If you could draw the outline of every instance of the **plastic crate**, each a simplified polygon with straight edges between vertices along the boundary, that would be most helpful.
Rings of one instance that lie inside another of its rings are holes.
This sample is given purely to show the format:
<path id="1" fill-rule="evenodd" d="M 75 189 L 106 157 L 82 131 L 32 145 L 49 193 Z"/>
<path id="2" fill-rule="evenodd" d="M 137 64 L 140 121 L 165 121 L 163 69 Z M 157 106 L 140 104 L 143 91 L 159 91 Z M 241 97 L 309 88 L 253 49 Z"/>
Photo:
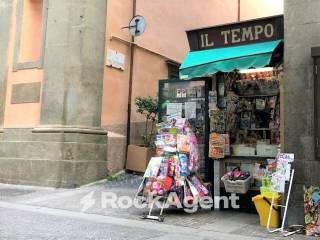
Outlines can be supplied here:
<path id="1" fill-rule="evenodd" d="M 232 155 L 237 156 L 254 156 L 256 155 L 255 153 L 255 149 L 256 151 L 255 147 L 250 147 L 243 144 L 233 144 L 232 146 L 231 144 L 232 151 Z"/>
<path id="2" fill-rule="evenodd" d="M 273 157 L 277 157 L 276 156 L 278 152 L 278 145 L 259 144 L 258 143 L 256 147 L 257 151 L 257 156 Z"/>
<path id="3" fill-rule="evenodd" d="M 251 180 L 251 176 L 244 180 L 236 180 L 234 181 L 228 180 L 223 177 L 222 176 L 222 180 L 224 184 L 226 192 L 233 193 L 239 193 L 243 194 L 247 193 L 250 187 Z"/>

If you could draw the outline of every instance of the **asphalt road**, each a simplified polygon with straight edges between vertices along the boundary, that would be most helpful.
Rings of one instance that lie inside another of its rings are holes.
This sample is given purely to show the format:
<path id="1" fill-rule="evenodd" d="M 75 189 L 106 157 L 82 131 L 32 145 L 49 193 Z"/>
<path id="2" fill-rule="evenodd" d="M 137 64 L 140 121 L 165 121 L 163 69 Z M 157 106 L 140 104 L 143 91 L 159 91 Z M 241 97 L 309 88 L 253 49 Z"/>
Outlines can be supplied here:
<path id="1" fill-rule="evenodd" d="M 75 239 L 73 240 L 92 239 L 111 240 L 130 239 L 134 240 L 154 238 L 164 235 L 160 232 L 156 231 L 147 231 L 143 229 L 119 226 L 114 224 L 106 223 L 102 223 L 95 221 L 81 219 L 74 217 L 56 216 L 49 214 L 38 213 L 14 209 L 0 208 L 0 239 L 2 240 L 6 239 L 19 240 L 57 240 L 55 239 L 64 240 Z"/>
<path id="2" fill-rule="evenodd" d="M 212 239 L 215 240 L 232 239 L 236 236 L 225 233 L 209 231 L 205 229 L 197 229 L 186 227 L 170 225 L 149 221 L 143 221 L 98 215 L 57 209 L 13 203 L 4 202 L 0 202 L 0 240 L 85 240 L 89 239 L 96 240 L 115 240 L 119 239 L 123 240 L 128 239 L 132 240 L 141 239 L 164 240 L 164 239 L 187 240 L 195 239 L 200 240 Z M 238 236 L 237 239 L 250 240 L 262 240 L 262 237 L 256 237 Z"/>
<path id="3" fill-rule="evenodd" d="M 207 240 L 211 239 L 215 240 L 236 239 L 241 240 L 292 239 L 298 240 L 313 239 L 300 235 L 284 238 L 279 234 L 268 234 L 264 227 L 259 226 L 257 215 L 230 211 L 202 211 L 192 214 L 187 214 L 182 211 L 165 211 L 165 222 L 161 223 L 150 220 L 141 220 L 141 214 L 145 211 L 134 208 L 124 209 L 101 208 L 101 195 L 105 192 L 112 192 L 120 196 L 126 195 L 133 196 L 141 181 L 140 177 L 126 175 L 114 182 L 104 182 L 76 189 L 56 189 L 0 184 L 0 240 L 87 240 L 140 239 L 163 240 L 167 239 L 174 240 Z M 81 198 L 93 192 L 92 196 L 96 203 L 87 210 L 82 212 Z"/>

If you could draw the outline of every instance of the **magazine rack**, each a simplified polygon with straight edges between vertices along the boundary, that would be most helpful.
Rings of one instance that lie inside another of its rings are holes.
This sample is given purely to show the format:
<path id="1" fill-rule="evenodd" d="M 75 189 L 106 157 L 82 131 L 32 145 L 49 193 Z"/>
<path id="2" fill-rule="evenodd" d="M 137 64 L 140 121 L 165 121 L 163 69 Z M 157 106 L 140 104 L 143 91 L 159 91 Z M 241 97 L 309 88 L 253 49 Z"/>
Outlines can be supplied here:
<path id="1" fill-rule="evenodd" d="M 149 163 L 141 183 L 135 196 L 135 198 L 142 195 L 142 201 L 146 201 L 149 209 L 147 214 L 143 215 L 142 218 L 147 219 L 156 220 L 164 222 L 163 211 L 169 202 L 171 193 L 176 193 L 177 198 L 172 200 L 179 200 L 180 207 L 185 208 L 184 200 L 190 196 L 198 198 L 202 196 L 208 196 L 209 192 L 199 179 L 196 176 L 199 163 L 199 152 L 195 135 L 192 131 L 188 122 L 186 119 L 176 119 L 173 124 L 163 123 L 158 125 L 158 132 L 157 139 L 155 142 L 157 149 L 157 156 L 152 158 Z M 159 216 L 151 215 L 156 205 L 157 201 L 161 201 L 161 206 Z"/>
<path id="2" fill-rule="evenodd" d="M 167 203 L 168 198 L 168 194 L 167 194 L 160 199 L 161 200 L 162 200 L 161 208 L 160 212 L 158 216 L 154 215 L 152 215 L 152 211 L 153 211 L 156 199 L 153 198 L 151 202 L 152 203 L 148 203 L 148 207 L 149 209 L 148 214 L 144 214 L 140 217 L 143 219 L 158 220 L 156 221 L 163 222 L 164 220 L 163 211 L 165 206 Z M 135 199 L 138 199 L 139 194 L 142 190 L 143 192 L 144 183 L 146 179 L 146 177 L 143 177 L 143 179 L 140 185 L 139 186 L 138 190 L 135 196 Z"/>
<path id="3" fill-rule="evenodd" d="M 152 213 L 154 206 L 156 200 L 154 198 L 152 201 L 150 205 L 149 206 L 149 211 L 147 215 L 142 215 L 142 217 L 140 218 L 145 219 L 156 220 L 160 222 L 163 222 L 164 220 L 163 211 L 165 206 L 167 202 L 167 196 L 163 197 L 162 201 L 163 201 L 159 215 L 159 216 L 152 215 Z"/>
<path id="4" fill-rule="evenodd" d="M 288 206 L 290 198 L 291 191 L 294 174 L 294 169 L 292 169 L 290 173 L 289 186 L 285 205 L 275 204 L 275 197 L 276 193 L 274 191 L 273 195 L 272 200 L 270 207 L 267 225 L 267 228 L 270 233 L 280 232 L 283 236 L 289 236 L 296 233 L 301 231 L 300 229 L 290 232 L 284 230 L 285 223 L 287 214 Z M 276 207 L 284 208 L 284 214 L 282 219 L 282 223 L 280 228 L 272 229 L 270 229 L 270 222 L 271 220 L 272 210 L 275 206 Z M 285 194 L 286 193 L 282 194 L 285 195 Z"/>

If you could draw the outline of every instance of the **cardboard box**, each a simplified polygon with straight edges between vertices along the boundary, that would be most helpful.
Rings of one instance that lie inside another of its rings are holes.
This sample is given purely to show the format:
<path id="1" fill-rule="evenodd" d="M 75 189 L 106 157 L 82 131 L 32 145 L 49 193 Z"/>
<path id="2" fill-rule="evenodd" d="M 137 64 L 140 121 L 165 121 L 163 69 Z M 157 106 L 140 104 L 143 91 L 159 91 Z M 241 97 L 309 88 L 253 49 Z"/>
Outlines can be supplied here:
<path id="1" fill-rule="evenodd" d="M 257 156 L 272 157 L 276 157 L 276 156 L 278 152 L 278 145 L 259 144 L 259 142 L 256 147 L 257 152 Z"/>
<path id="2" fill-rule="evenodd" d="M 155 154 L 155 150 L 152 148 L 148 148 L 135 145 L 129 145 L 128 148 L 127 161 L 126 165 L 126 169 L 129 170 L 137 172 L 143 172 L 145 171 L 150 160 Z"/>
<path id="3" fill-rule="evenodd" d="M 231 146 L 232 150 L 232 155 L 237 156 L 255 156 L 255 150 L 257 150 L 253 147 L 250 147 L 243 144 L 239 144 L 237 145 L 235 144 Z"/>

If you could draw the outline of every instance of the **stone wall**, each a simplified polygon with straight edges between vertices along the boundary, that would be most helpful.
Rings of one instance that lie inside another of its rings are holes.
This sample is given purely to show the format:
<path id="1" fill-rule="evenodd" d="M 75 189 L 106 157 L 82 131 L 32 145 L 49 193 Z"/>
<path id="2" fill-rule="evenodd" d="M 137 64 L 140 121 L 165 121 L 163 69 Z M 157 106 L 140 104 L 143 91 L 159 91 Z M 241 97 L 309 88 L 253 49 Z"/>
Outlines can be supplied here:
<path id="1" fill-rule="evenodd" d="M 126 137 L 127 124 L 115 124 L 113 125 L 108 125 L 105 127 L 108 132 L 108 150 L 107 148 L 108 156 L 108 162 L 107 167 L 109 171 L 114 173 L 124 169 L 125 168 L 126 146 L 127 142 Z M 144 133 L 145 122 L 131 122 L 130 129 L 131 134 L 130 135 L 130 144 L 138 145 L 142 145 L 143 141 L 141 137 Z"/>
<path id="2" fill-rule="evenodd" d="M 320 185 L 319 171 L 320 169 L 320 161 L 315 159 L 314 124 L 314 88 L 313 65 L 313 60 L 311 56 L 311 47 L 320 46 L 320 1 L 314 0 L 285 0 L 284 11 L 285 46 L 284 65 L 284 81 L 282 87 L 283 115 L 283 132 L 283 152 L 293 152 L 295 156 L 294 168 L 296 169 L 290 207 L 288 214 L 288 224 L 303 224 L 304 220 L 303 211 L 303 185 Z"/>
<path id="3" fill-rule="evenodd" d="M 72 125 L 96 127 L 101 127 L 101 111 L 102 89 L 105 55 L 106 10 L 106 0 L 90 0 L 80 1 L 72 0 L 68 1 L 62 0 L 57 0 L 49 2 L 47 30 L 44 63 L 44 77 L 42 101 L 41 116 L 40 125 Z"/>
<path id="4" fill-rule="evenodd" d="M 4 183 L 30 185 L 35 185 L 55 187 L 77 187 L 105 177 L 106 175 L 107 137 L 103 131 L 100 135 L 93 131 L 87 130 L 72 129 L 60 131 L 57 128 L 55 132 L 50 129 L 4 129 L 4 133 L 0 133 L 0 181 Z"/>

